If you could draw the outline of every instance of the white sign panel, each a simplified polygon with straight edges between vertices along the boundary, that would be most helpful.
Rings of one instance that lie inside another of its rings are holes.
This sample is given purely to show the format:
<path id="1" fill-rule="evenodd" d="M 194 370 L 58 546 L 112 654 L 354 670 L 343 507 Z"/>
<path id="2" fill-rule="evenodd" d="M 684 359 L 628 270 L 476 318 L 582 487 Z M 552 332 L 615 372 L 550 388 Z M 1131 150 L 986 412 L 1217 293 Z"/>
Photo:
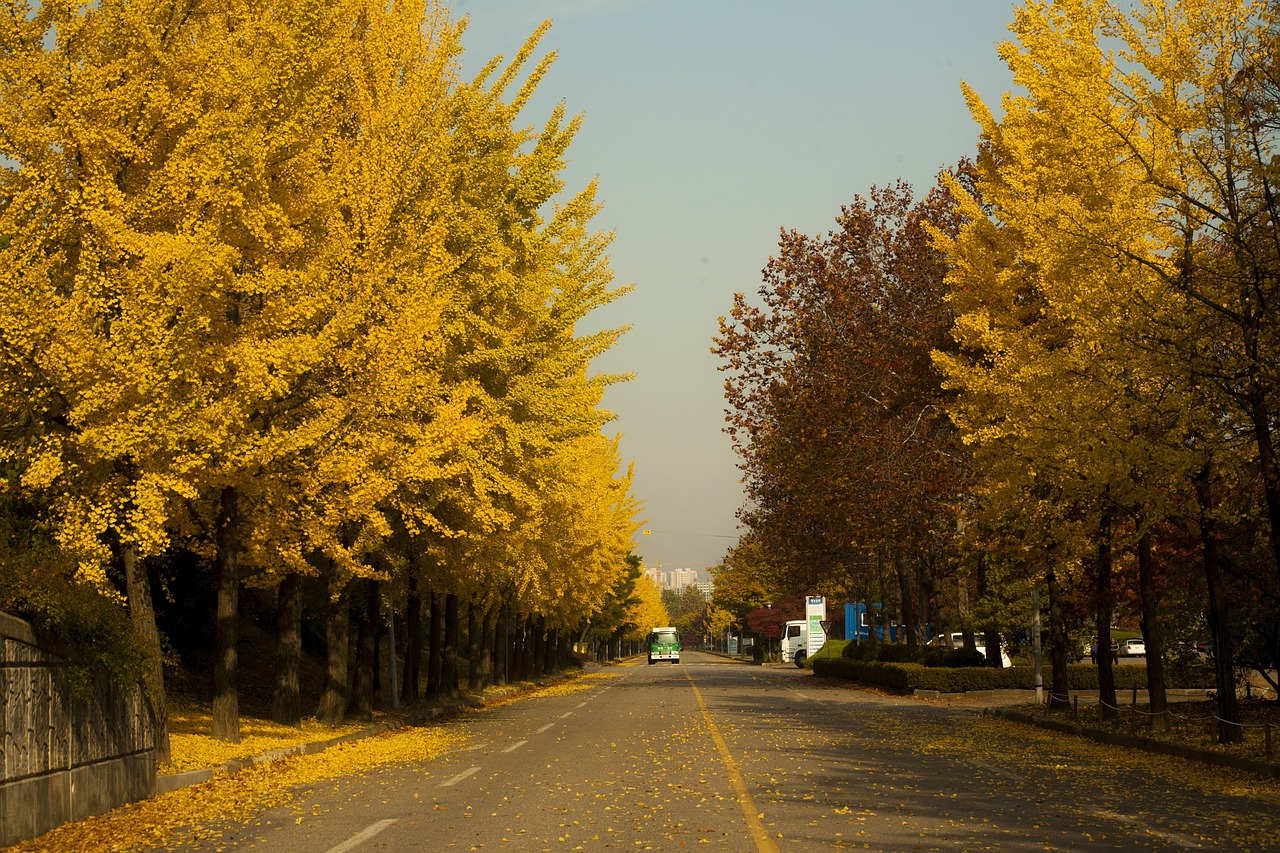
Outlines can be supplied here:
<path id="1" fill-rule="evenodd" d="M 806 600 L 806 619 L 808 627 L 808 641 L 807 654 L 811 657 L 822 648 L 826 639 L 824 630 L 821 623 L 826 619 L 825 597 L 809 595 Z"/>

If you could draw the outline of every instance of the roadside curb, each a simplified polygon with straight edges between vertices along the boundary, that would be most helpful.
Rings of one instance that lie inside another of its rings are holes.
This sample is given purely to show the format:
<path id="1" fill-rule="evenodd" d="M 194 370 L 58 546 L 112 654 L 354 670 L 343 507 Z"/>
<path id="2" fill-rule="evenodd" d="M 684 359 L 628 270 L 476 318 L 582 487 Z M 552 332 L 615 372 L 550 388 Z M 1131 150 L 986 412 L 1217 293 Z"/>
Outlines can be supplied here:
<path id="1" fill-rule="evenodd" d="M 403 728 L 416 726 L 462 713 L 464 710 L 481 708 L 494 701 L 503 700 L 540 687 L 547 683 L 579 677 L 583 672 L 562 672 L 525 685 L 492 692 L 481 696 L 467 696 L 450 705 L 427 708 L 393 719 L 374 724 L 360 730 L 325 740 L 309 742 L 273 750 L 253 756 L 230 761 L 216 767 L 166 774 L 156 774 L 155 795 L 172 792 L 181 788 L 210 781 L 219 771 L 231 776 L 245 769 L 296 755 L 307 755 L 319 753 L 339 744 L 365 739 Z"/>
<path id="2" fill-rule="evenodd" d="M 985 708 L 983 714 L 1088 738 L 1104 743 L 1216 765 L 1280 779 L 1280 764 L 1255 759 L 1251 759 L 1183 745 L 1164 742 L 1122 733 L 1088 727 L 1075 723 L 1030 715 L 1022 712 L 1005 709 Z"/>

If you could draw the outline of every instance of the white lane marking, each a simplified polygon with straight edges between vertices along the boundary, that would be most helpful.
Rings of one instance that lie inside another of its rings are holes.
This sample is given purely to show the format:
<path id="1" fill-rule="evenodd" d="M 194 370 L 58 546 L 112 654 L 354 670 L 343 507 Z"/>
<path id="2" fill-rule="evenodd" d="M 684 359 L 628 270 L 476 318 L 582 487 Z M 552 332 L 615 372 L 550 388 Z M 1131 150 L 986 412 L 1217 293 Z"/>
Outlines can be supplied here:
<path id="1" fill-rule="evenodd" d="M 397 819 L 384 819 L 373 824 L 346 841 L 330 849 L 326 853 L 346 853 L 373 837 L 397 822 Z"/>
<path id="2" fill-rule="evenodd" d="M 575 706 L 578 709 L 582 708 L 586 706 L 587 702 L 584 701 Z"/>
<path id="3" fill-rule="evenodd" d="M 560 715 L 560 719 L 564 719 L 573 715 L 573 711 L 570 711 Z"/>
<path id="4" fill-rule="evenodd" d="M 453 786 L 478 772 L 482 768 L 479 766 L 474 766 L 441 784 L 441 787 Z"/>
<path id="5" fill-rule="evenodd" d="M 554 727 L 555 723 L 549 723 L 536 730 L 535 734 L 541 734 Z"/>
<path id="6" fill-rule="evenodd" d="M 503 753 L 508 753 L 512 752 L 527 743 L 527 740 L 521 740 L 514 743 L 502 750 Z"/>
<path id="7" fill-rule="evenodd" d="M 1099 809 L 1093 809 L 1092 814 L 1101 819 L 1112 821 L 1138 829 L 1150 835 L 1161 839 L 1183 849 L 1205 849 L 1198 842 L 1185 836 L 1158 830 L 1133 817 Z"/>
<path id="8" fill-rule="evenodd" d="M 981 769 L 991 773 L 1011 779 L 1020 780 L 1022 777 L 1017 774 L 999 766 L 985 762 L 976 760 L 970 760 L 972 764 Z"/>

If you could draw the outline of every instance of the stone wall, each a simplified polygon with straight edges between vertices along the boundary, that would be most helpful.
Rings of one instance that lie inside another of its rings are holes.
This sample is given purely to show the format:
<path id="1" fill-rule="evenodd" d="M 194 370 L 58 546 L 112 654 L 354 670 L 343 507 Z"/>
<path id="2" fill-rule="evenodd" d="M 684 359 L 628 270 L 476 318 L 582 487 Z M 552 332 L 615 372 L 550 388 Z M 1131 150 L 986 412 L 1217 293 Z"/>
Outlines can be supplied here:
<path id="1" fill-rule="evenodd" d="M 154 794 L 156 777 L 154 726 L 146 698 L 137 686 L 125 688 L 100 677 L 89 700 L 73 699 L 68 692 L 64 660 L 23 621 L 0 611 L 0 847 L 34 837 L 68 821 L 81 819 Z"/>

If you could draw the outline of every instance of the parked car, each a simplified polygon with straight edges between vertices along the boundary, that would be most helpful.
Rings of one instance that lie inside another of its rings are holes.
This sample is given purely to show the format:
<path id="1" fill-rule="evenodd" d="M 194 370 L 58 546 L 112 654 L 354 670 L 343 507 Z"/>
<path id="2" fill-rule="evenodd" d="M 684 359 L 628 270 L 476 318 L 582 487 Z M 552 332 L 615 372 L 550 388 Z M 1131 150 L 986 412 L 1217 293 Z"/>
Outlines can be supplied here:
<path id="1" fill-rule="evenodd" d="M 1122 656 L 1132 657 L 1135 656 L 1145 656 L 1146 652 L 1144 639 L 1140 638 L 1131 638 L 1120 643 L 1118 653 Z"/>

